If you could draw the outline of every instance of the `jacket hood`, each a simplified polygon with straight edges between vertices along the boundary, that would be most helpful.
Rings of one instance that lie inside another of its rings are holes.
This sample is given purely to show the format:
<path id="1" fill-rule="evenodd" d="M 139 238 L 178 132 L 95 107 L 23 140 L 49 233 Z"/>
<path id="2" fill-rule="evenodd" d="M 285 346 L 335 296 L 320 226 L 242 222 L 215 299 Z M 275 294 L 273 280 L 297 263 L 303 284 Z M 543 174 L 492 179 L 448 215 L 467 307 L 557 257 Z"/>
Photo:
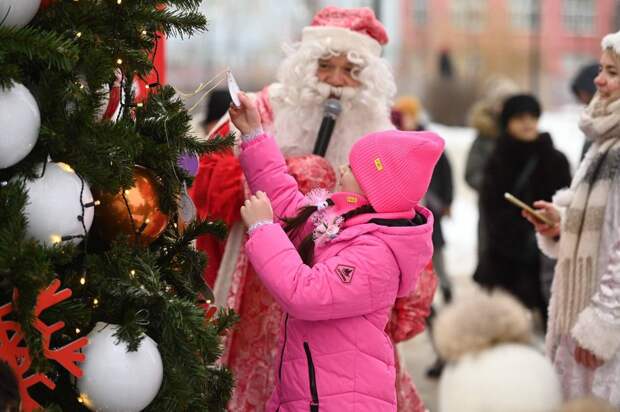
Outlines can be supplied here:
<path id="1" fill-rule="evenodd" d="M 480 101 L 475 104 L 471 110 L 468 121 L 471 128 L 473 128 L 483 137 L 492 139 L 497 138 L 500 133 L 500 129 L 497 117 L 486 102 Z"/>
<path id="2" fill-rule="evenodd" d="M 354 217 L 345 222 L 343 232 L 333 241 L 346 241 L 360 235 L 370 233 L 385 242 L 393 254 L 400 269 L 400 279 L 398 293 L 398 297 L 408 296 L 413 289 L 421 272 L 431 260 L 433 252 L 432 236 L 434 217 L 429 210 L 421 206 L 416 206 L 415 212 L 425 218 L 425 222 L 420 224 L 407 226 L 400 225 L 390 226 L 369 222 L 374 219 L 413 219 L 415 215 L 413 211 L 402 213 L 385 213 L 365 214 Z"/>

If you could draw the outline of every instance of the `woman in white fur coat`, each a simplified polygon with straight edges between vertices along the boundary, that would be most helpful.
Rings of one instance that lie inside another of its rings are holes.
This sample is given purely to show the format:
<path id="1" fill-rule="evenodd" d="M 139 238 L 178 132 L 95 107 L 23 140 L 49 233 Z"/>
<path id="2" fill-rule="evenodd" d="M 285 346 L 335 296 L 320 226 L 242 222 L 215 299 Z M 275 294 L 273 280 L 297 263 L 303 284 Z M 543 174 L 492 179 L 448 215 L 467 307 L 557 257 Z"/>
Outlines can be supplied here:
<path id="1" fill-rule="evenodd" d="M 605 36 L 602 42 L 603 52 L 600 61 L 601 70 L 596 79 L 597 93 L 580 118 L 580 128 L 593 143 L 579 167 L 569 189 L 558 192 L 551 203 L 540 201 L 533 204 L 556 225 L 547 225 L 539 222 L 532 215 L 524 213 L 525 217 L 533 223 L 538 233 L 539 246 L 548 255 L 557 259 L 550 301 L 548 330 L 546 340 L 548 354 L 560 375 L 565 397 L 569 399 L 590 395 L 594 395 L 608 401 L 616 407 L 620 407 L 620 32 Z"/>

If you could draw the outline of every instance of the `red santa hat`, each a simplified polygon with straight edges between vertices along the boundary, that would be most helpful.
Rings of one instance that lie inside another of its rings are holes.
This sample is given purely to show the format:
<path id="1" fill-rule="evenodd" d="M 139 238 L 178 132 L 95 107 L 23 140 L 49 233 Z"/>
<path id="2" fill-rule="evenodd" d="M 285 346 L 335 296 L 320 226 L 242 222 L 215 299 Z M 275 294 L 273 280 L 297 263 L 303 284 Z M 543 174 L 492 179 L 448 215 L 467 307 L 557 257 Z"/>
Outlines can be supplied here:
<path id="1" fill-rule="evenodd" d="M 303 29 L 302 36 L 302 43 L 309 42 L 318 42 L 334 51 L 357 51 L 363 54 L 367 53 L 377 56 L 381 55 L 382 48 L 388 41 L 388 37 L 384 27 L 370 8 L 343 8 L 328 6 L 319 11 L 313 19 L 310 26 Z"/>

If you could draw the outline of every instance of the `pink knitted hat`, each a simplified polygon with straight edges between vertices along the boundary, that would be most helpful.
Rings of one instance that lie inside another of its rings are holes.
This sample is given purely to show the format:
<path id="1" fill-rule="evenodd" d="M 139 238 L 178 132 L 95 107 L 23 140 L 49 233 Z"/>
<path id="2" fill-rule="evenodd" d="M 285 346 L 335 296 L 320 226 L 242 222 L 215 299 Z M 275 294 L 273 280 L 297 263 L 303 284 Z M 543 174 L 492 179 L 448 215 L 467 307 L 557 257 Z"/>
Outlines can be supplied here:
<path id="1" fill-rule="evenodd" d="M 340 8 L 332 6 L 328 6 L 319 11 L 313 19 L 310 26 L 303 29 L 302 36 L 302 42 L 318 42 L 335 51 L 357 51 L 377 56 L 381 55 L 382 46 L 388 42 L 388 37 L 384 27 L 370 8 Z"/>
<path id="2" fill-rule="evenodd" d="M 349 155 L 349 160 L 352 171 L 356 179 L 375 210 L 380 213 L 403 212 L 413 209 L 425 194 L 428 188 L 434 167 L 442 152 L 445 145 L 443 139 L 433 132 L 410 132 L 394 130 L 367 134 L 354 144 Z"/>

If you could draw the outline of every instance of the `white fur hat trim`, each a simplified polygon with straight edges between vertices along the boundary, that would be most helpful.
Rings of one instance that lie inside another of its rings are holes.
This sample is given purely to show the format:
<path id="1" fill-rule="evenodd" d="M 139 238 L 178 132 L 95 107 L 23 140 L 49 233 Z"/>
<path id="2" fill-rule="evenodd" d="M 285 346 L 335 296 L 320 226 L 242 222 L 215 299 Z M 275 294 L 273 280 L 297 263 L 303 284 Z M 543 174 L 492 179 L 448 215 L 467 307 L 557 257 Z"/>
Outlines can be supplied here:
<path id="1" fill-rule="evenodd" d="M 382 47 L 380 43 L 370 36 L 363 34 L 344 28 L 329 26 L 310 26 L 304 28 L 302 32 L 302 43 L 309 42 L 318 42 L 332 50 L 345 52 L 348 51 L 357 51 L 363 53 L 367 53 L 379 57 L 382 51 Z"/>
<path id="2" fill-rule="evenodd" d="M 603 50 L 611 48 L 612 49 L 618 54 L 620 54 L 620 30 L 619 32 L 608 34 L 607 35 L 603 37 L 601 44 Z"/>

